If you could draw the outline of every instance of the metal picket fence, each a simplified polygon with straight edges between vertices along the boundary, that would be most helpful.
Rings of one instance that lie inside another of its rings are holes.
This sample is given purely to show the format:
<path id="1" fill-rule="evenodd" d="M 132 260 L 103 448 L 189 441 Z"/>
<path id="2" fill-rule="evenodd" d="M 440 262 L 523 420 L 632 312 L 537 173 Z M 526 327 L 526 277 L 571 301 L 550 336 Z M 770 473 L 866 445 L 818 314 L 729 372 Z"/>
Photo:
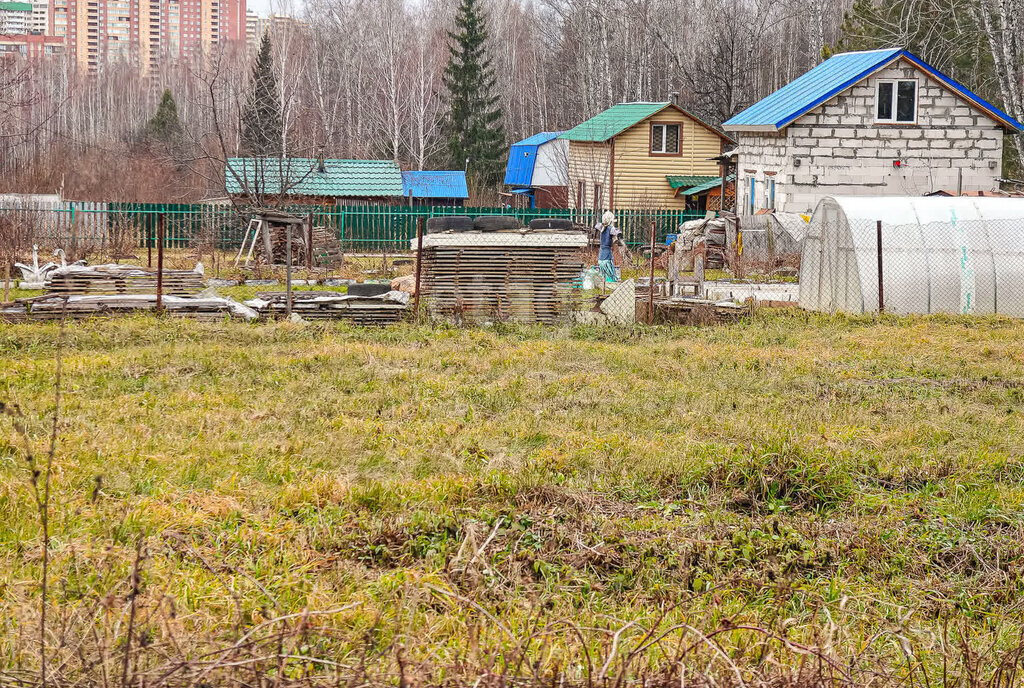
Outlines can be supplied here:
<path id="1" fill-rule="evenodd" d="M 81 246 L 100 251 L 131 236 L 139 247 L 153 247 L 156 240 L 156 227 L 161 215 L 166 219 L 165 247 L 178 249 L 204 245 L 229 250 L 241 245 L 247 222 L 248 209 L 224 204 L 157 204 L 63 201 L 49 204 L 24 203 L 0 205 L 0 221 L 5 220 L 29 242 L 72 249 Z M 524 225 L 537 218 L 566 218 L 590 228 L 597 222 L 598 212 L 560 209 L 530 209 L 499 207 L 452 207 L 381 205 L 325 206 L 293 205 L 281 209 L 300 216 L 312 215 L 315 226 L 330 227 L 346 249 L 354 251 L 406 251 L 415 235 L 417 220 L 445 216 L 466 215 L 472 217 L 487 215 L 514 216 Z M 641 246 L 647 242 L 651 222 L 655 223 L 660 242 L 673 233 L 683 221 L 700 217 L 701 213 L 672 209 L 622 210 L 616 212 L 626 245 Z"/>

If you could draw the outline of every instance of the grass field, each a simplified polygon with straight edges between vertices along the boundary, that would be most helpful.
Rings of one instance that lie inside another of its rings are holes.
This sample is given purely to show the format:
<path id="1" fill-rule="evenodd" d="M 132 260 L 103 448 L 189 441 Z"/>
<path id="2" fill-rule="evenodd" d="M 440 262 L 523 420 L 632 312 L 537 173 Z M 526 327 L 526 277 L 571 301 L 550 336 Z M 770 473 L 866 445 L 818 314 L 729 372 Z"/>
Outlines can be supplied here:
<path id="1" fill-rule="evenodd" d="M 626 683 L 1016 685 L 1020 682 L 1024 568 L 1024 321 L 942 318 L 834 318 L 780 312 L 725 327 L 632 330 L 403 328 L 389 330 L 163 321 L 148 317 L 68 325 L 65 336 L 60 424 L 52 482 L 49 575 L 51 675 L 97 683 L 240 684 L 310 682 L 472 685 L 519 678 L 540 685 Z M 0 664 L 25 681 L 36 675 L 42 542 L 23 450 L 10 421 L 0 418 Z M 0 400 L 20 405 L 39 460 L 45 459 L 54 402 L 56 325 L 0 325 Z"/>

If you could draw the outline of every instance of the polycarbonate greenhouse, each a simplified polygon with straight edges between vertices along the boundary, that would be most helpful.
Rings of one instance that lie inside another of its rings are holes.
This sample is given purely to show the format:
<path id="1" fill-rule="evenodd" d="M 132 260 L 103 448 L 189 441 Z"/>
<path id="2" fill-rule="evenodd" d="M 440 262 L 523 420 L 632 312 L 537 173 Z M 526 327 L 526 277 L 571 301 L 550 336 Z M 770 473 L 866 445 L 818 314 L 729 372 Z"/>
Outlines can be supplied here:
<path id="1" fill-rule="evenodd" d="M 820 201 L 812 217 L 802 252 L 799 297 L 800 306 L 813 311 L 862 313 L 878 310 L 878 221 L 882 220 L 881 239 L 882 288 L 885 310 L 898 313 L 940 313 L 1024 315 L 1024 199 L 972 197 L 828 197 Z"/>

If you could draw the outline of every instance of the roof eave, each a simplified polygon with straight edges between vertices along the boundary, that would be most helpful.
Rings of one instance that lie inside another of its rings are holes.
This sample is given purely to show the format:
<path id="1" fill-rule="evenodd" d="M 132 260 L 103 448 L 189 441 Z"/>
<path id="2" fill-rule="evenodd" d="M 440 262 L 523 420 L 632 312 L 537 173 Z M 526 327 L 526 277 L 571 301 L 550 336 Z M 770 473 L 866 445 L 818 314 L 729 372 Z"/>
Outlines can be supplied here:
<path id="1" fill-rule="evenodd" d="M 726 124 L 722 126 L 727 131 L 739 133 L 752 132 L 764 133 L 765 132 L 777 132 L 780 128 L 775 125 L 730 125 Z"/>

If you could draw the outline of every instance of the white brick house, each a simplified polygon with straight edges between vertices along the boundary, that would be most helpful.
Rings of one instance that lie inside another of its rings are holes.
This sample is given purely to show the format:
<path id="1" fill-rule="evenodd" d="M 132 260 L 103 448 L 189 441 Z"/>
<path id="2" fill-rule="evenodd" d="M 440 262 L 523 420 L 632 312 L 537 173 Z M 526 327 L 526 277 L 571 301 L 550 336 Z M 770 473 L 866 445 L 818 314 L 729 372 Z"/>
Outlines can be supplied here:
<path id="1" fill-rule="evenodd" d="M 838 54 L 724 123 L 723 128 L 738 141 L 737 208 L 742 215 L 768 209 L 796 212 L 811 211 L 822 197 L 836 195 L 922 195 L 939 190 L 988 191 L 998 189 L 1004 133 L 1019 133 L 1020 123 L 904 50 L 889 49 Z"/>

